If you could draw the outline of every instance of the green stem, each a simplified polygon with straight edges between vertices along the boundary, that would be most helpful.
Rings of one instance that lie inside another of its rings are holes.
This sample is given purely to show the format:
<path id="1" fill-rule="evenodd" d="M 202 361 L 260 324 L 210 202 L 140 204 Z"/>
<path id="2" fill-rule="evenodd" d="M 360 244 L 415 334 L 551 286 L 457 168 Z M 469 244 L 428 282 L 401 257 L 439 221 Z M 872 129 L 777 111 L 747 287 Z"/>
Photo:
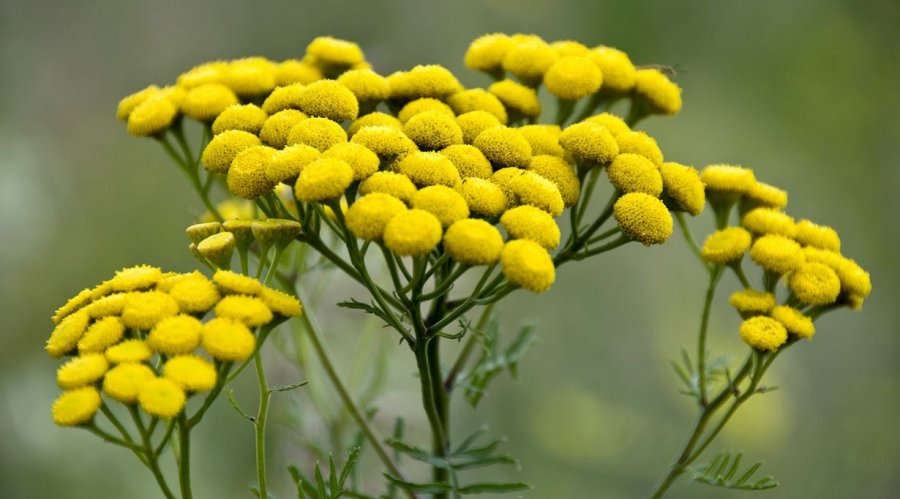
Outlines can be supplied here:
<path id="1" fill-rule="evenodd" d="M 268 386 L 260 352 L 258 349 L 254 356 L 254 361 L 256 368 L 258 382 L 259 396 L 259 404 L 257 417 L 254 423 L 255 428 L 256 460 L 258 485 L 260 498 L 268 498 L 267 488 L 266 467 L 265 440 L 266 424 L 271 393 Z"/>
<path id="2" fill-rule="evenodd" d="M 483 310 L 474 330 L 470 335 L 463 347 L 445 379 L 444 383 L 445 391 L 448 393 L 452 392 L 458 377 L 462 371 L 477 342 L 479 336 L 486 325 L 497 302 L 494 302 L 487 305 Z"/>
<path id="3" fill-rule="evenodd" d="M 698 356 L 697 361 L 698 367 L 699 385 L 700 401 L 701 406 L 707 406 L 706 367 L 706 343 L 708 326 L 712 303 L 717 285 L 722 275 L 722 266 L 717 264 L 709 273 L 709 281 L 706 293 L 699 334 L 698 339 Z"/>
<path id="4" fill-rule="evenodd" d="M 709 270 L 710 266 L 703 260 L 701 250 L 687 222 L 684 212 L 679 211 L 674 214 L 682 233 L 689 247 L 705 269 Z"/>
<path id="5" fill-rule="evenodd" d="M 180 456 L 178 468 L 179 481 L 182 499 L 192 499 L 190 465 L 190 433 L 191 429 L 183 411 L 178 418 L 177 424 L 179 432 L 179 438 Z"/>

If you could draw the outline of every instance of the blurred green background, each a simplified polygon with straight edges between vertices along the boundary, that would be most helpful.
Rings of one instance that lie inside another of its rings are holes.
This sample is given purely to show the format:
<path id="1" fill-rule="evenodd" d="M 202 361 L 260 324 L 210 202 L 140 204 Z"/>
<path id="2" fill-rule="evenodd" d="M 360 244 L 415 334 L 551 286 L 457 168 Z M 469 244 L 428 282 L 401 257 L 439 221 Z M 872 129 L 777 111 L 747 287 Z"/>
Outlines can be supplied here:
<path id="1" fill-rule="evenodd" d="M 132 456 L 81 431 L 53 427 L 49 415 L 57 363 L 42 352 L 52 311 L 81 288 L 100 282 L 121 267 L 143 262 L 183 271 L 194 267 L 182 230 L 202 210 L 181 175 L 152 141 L 132 139 L 114 116 L 118 98 L 152 83 L 165 84 L 192 65 L 209 59 L 261 55 L 276 59 L 300 56 L 313 36 L 327 34 L 359 41 L 378 72 L 387 73 L 419 63 L 445 63 L 469 85 L 487 84 L 485 77 L 464 71 L 461 61 L 469 40 L 485 32 L 534 32 L 550 40 L 569 39 L 624 48 L 636 62 L 675 65 L 686 105 L 678 118 L 650 120 L 644 127 L 659 140 L 667 158 L 687 164 L 736 163 L 754 168 L 759 179 L 790 190 L 789 212 L 838 228 L 847 254 L 871 271 L 874 291 L 861 313 L 840 312 L 820 320 L 815 340 L 796 346 L 775 363 L 770 380 L 782 389 L 751 401 L 712 449 L 744 450 L 782 480 L 781 488 L 759 494 L 772 498 L 900 498 L 900 278 L 896 261 L 900 207 L 900 5 L 895 0 L 791 2 L 683 2 L 540 0 L 493 0 L 482 2 L 220 1 L 83 2 L 0 0 L 0 316 L 4 319 L 0 344 L 0 498 L 156 498 L 155 484 Z M 601 258 L 563 268 L 552 291 L 542 297 L 518 292 L 500 308 L 507 332 L 530 317 L 539 323 L 539 342 L 526 358 L 518 381 L 499 380 L 476 413 L 458 399 L 455 438 L 487 421 L 494 435 L 508 435 L 507 449 L 522 460 L 522 471 L 506 470 L 503 476 L 535 485 L 530 498 L 644 497 L 671 463 L 693 419 L 693 405 L 682 395 L 667 361 L 695 337 L 704 285 L 702 273 L 677 234 L 667 246 L 644 249 L 633 245 Z M 195 449 L 197 497 L 250 497 L 246 487 L 254 480 L 251 428 L 222 402 L 199 433 Z M 383 408 L 376 424 L 387 433 L 393 416 L 405 413 L 414 439 L 424 426 L 408 354 L 390 349 L 391 379 L 377 404 Z M 273 480 L 284 486 L 284 462 L 313 466 L 296 448 L 301 437 L 280 419 L 273 424 Z M 712 349 L 740 353 L 736 318 L 723 299 L 736 284 L 728 280 L 713 315 Z M 322 309 L 344 372 L 358 340 L 354 315 Z M 737 497 L 741 494 L 682 481 L 670 497 Z M 272 351 L 274 377 L 290 381 L 317 376 L 315 368 L 296 374 Z M 357 289 L 342 281 L 322 301 L 333 301 Z M 278 410 L 310 408 L 306 391 L 295 405 L 277 400 Z"/>

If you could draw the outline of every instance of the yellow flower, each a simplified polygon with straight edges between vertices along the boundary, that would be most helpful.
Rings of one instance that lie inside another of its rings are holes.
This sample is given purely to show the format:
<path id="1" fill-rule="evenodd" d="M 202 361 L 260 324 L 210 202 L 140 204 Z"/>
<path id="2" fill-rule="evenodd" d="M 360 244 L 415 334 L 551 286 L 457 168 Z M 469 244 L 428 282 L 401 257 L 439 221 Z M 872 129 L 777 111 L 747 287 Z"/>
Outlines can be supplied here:
<path id="1" fill-rule="evenodd" d="M 177 77 L 177 85 L 182 88 L 187 89 L 191 89 L 202 85 L 214 83 L 220 83 L 227 68 L 228 63 L 224 61 L 212 61 L 194 67 Z"/>
<path id="2" fill-rule="evenodd" d="M 532 85 L 538 84 L 546 72 L 559 58 L 557 52 L 544 41 L 536 36 L 525 41 L 515 43 L 505 54 L 502 64 L 503 69 L 513 74 L 522 81 Z"/>
<path id="3" fill-rule="evenodd" d="M 640 242 L 645 245 L 662 244 L 672 235 L 673 223 L 671 215 L 662 202 L 658 199 L 644 193 L 629 193 L 620 197 L 614 205 L 614 216 L 623 232 L 629 238 Z"/>
<path id="4" fill-rule="evenodd" d="M 412 208 L 423 210 L 431 213 L 437 217 L 440 221 L 442 226 L 447 227 L 456 221 L 469 217 L 469 210 L 464 198 L 458 192 L 452 188 L 444 185 L 432 185 L 419 190 L 411 197 L 411 204 Z"/>
<path id="5" fill-rule="evenodd" d="M 756 182 L 754 175 L 752 170 L 738 166 L 728 165 L 709 165 L 701 172 L 700 177 L 702 181 L 706 186 L 707 191 L 742 194 L 747 192 L 752 189 Z"/>
<path id="6" fill-rule="evenodd" d="M 186 395 L 182 388 L 172 381 L 164 378 L 153 378 L 142 383 L 139 389 L 137 398 L 142 409 L 149 415 L 164 419 L 168 419 L 178 415 L 184 407 L 186 399 Z"/>
<path id="7" fill-rule="evenodd" d="M 617 143 L 617 139 L 603 126 L 590 122 L 581 122 L 569 126 L 563 130 L 559 138 L 560 143 L 564 149 L 570 153 L 577 161 L 590 164 L 609 164 L 620 151 L 620 147 Z"/>
<path id="8" fill-rule="evenodd" d="M 263 286 L 258 280 L 251 277 L 228 270 L 217 270 L 212 279 L 224 293 L 235 294 L 257 295 L 262 291 Z"/>
<path id="9" fill-rule="evenodd" d="M 501 188 L 506 198 L 509 207 L 517 206 L 518 202 L 515 190 L 515 180 L 526 171 L 515 167 L 502 168 L 494 172 L 488 180 Z"/>
<path id="10" fill-rule="evenodd" d="M 492 265 L 498 261 L 504 245 L 500 232 L 492 225 L 482 220 L 474 219 L 463 219 L 455 222 L 447 229 L 443 241 L 444 247 L 448 255 L 456 261 L 468 265 Z"/>
<path id="11" fill-rule="evenodd" d="M 776 187 L 758 181 L 753 184 L 751 188 L 745 192 L 745 199 L 755 206 L 761 206 L 778 209 L 784 208 L 788 202 L 788 196 L 787 192 Z"/>
<path id="12" fill-rule="evenodd" d="M 155 291 L 150 291 L 142 293 L 134 293 L 130 294 L 122 312 L 121 318 L 127 328 L 148 331 L 164 318 L 176 315 L 179 311 L 179 306 L 177 301 L 166 293 Z"/>
<path id="13" fill-rule="evenodd" d="M 663 165 L 663 155 L 655 139 L 651 137 L 644 132 L 638 131 L 630 131 L 617 134 L 615 138 L 620 154 L 629 153 L 633 153 L 643 156 L 651 161 L 658 166 Z"/>
<path id="14" fill-rule="evenodd" d="M 499 167 L 508 167 L 527 168 L 531 158 L 531 146 L 525 138 L 517 129 L 501 126 L 489 128 L 480 133 L 474 140 L 473 145 L 482 151 L 486 158 Z"/>
<path id="15" fill-rule="evenodd" d="M 293 127 L 302 121 L 308 119 L 307 115 L 300 111 L 295 109 L 285 109 L 269 116 L 260 131 L 259 136 L 263 143 L 277 149 L 282 149 L 287 145 L 288 137 Z"/>
<path id="16" fill-rule="evenodd" d="M 214 318 L 203 325 L 201 331 L 201 346 L 214 358 L 221 361 L 242 361 L 249 357 L 255 349 L 255 338 L 246 325 L 236 320 L 228 318 Z"/>
<path id="17" fill-rule="evenodd" d="M 757 350 L 762 350 L 775 351 L 783 344 L 787 341 L 787 331 L 781 323 L 769 317 L 761 316 L 756 316 L 745 320 L 740 327 L 740 336 L 749 346 Z"/>
<path id="18" fill-rule="evenodd" d="M 656 69 L 641 69 L 636 72 L 635 78 L 634 93 L 646 101 L 654 112 L 667 115 L 673 115 L 678 113 L 682 108 L 681 88 L 660 71 Z"/>
<path id="19" fill-rule="evenodd" d="M 295 194 L 297 199 L 304 202 L 323 202 L 340 197 L 353 181 L 354 175 L 353 169 L 344 161 L 334 158 L 322 158 L 307 165 L 301 172 L 295 185 Z"/>
<path id="20" fill-rule="evenodd" d="M 356 119 L 359 111 L 359 105 L 355 95 L 346 87 L 334 80 L 321 80 L 305 86 L 299 96 L 300 109 L 309 116 L 327 118 L 336 122 L 352 121 Z"/>
<path id="21" fill-rule="evenodd" d="M 412 209 L 399 213 L 391 218 L 385 228 L 383 237 L 385 246 L 399 256 L 422 256 L 427 254 L 439 244 L 442 234 L 441 221 L 434 215 L 426 211 L 418 209 Z"/>
<path id="22" fill-rule="evenodd" d="M 462 90 L 462 86 L 450 71 L 439 65 L 417 65 L 409 71 L 389 79 L 393 99 L 410 100 L 423 97 L 442 98 Z"/>
<path id="23" fill-rule="evenodd" d="M 625 153 L 617 155 L 606 171 L 610 181 L 617 190 L 624 193 L 633 192 L 642 192 L 657 197 L 663 192 L 663 179 L 657 167 L 648 159 L 640 155 L 631 153 Z"/>
<path id="24" fill-rule="evenodd" d="M 610 113 L 605 112 L 603 113 L 586 118 L 584 121 L 594 123 L 606 127 L 613 136 L 614 137 L 622 133 L 631 131 L 631 130 L 627 123 L 620 117 Z"/>
<path id="25" fill-rule="evenodd" d="M 217 267 L 228 267 L 230 263 L 235 245 L 235 239 L 232 233 L 226 232 L 222 232 L 209 236 L 196 245 L 197 252 Z"/>
<path id="26" fill-rule="evenodd" d="M 480 150 L 472 145 L 464 144 L 455 144 L 442 149 L 439 153 L 451 160 L 458 173 L 461 178 L 471 177 L 488 178 L 493 172 L 491 164 Z"/>
<path id="27" fill-rule="evenodd" d="M 550 181 L 556 186 L 566 207 L 574 205 L 578 198 L 580 193 L 580 182 L 572 166 L 563 159 L 559 157 L 548 155 L 534 155 L 530 164 L 528 170 L 533 172 Z"/>
<path id="28" fill-rule="evenodd" d="M 316 148 L 303 144 L 294 144 L 276 152 L 268 163 L 266 169 L 266 176 L 272 183 L 284 182 L 293 185 L 303 168 L 310 163 L 318 159 L 322 156 L 321 152 Z"/>
<path id="29" fill-rule="evenodd" d="M 275 69 L 274 63 L 262 57 L 248 57 L 231 61 L 224 72 L 222 81 L 238 95 L 248 97 L 259 95 L 270 91 L 276 86 Z"/>
<path id="30" fill-rule="evenodd" d="M 417 190 L 412 181 L 405 175 L 399 173 L 386 171 L 379 171 L 372 175 L 360 184 L 359 189 L 359 194 L 366 195 L 372 193 L 382 193 L 390 195 L 403 201 L 408 203 Z"/>
<path id="31" fill-rule="evenodd" d="M 290 131 L 288 135 L 286 145 L 303 144 L 309 145 L 323 152 L 336 144 L 347 142 L 348 138 L 346 132 L 338 123 L 326 118 L 313 117 L 301 121 L 294 126 Z"/>
<path id="32" fill-rule="evenodd" d="M 561 157 L 564 155 L 564 151 L 559 142 L 559 137 L 561 133 L 561 128 L 557 125 L 528 125 L 517 128 L 523 136 L 524 136 L 531 146 L 533 155 L 551 155 Z"/>
<path id="33" fill-rule="evenodd" d="M 273 115 L 283 110 L 290 109 L 301 110 L 301 95 L 304 91 L 305 85 L 299 83 L 295 83 L 284 86 L 280 86 L 276 88 L 267 96 L 262 105 L 262 110 L 269 115 Z"/>
<path id="34" fill-rule="evenodd" d="M 500 70 L 504 59 L 507 53 L 513 46 L 514 42 L 508 35 L 500 33 L 494 33 L 481 36 L 472 41 L 465 55 L 464 64 L 470 69 L 492 73 Z"/>
<path id="35" fill-rule="evenodd" d="M 797 309 L 787 306 L 777 306 L 770 312 L 771 317 L 783 325 L 788 332 L 800 338 L 807 339 L 812 337 L 815 333 L 815 328 L 812 320 Z"/>
<path id="36" fill-rule="evenodd" d="M 670 209 L 687 212 L 695 217 L 702 212 L 705 205 L 705 190 L 699 174 L 695 168 L 672 162 L 665 162 L 659 168 L 663 182 L 663 194 L 671 204 Z"/>
<path id="37" fill-rule="evenodd" d="M 227 108 L 238 103 L 238 99 L 234 92 L 227 86 L 217 83 L 201 84 L 193 88 L 188 91 L 182 104 L 182 111 L 185 115 L 198 121 L 212 122 L 221 113 Z"/>
<path id="38" fill-rule="evenodd" d="M 108 283 L 110 291 L 132 291 L 151 287 L 158 283 L 162 276 L 161 269 L 147 265 L 140 265 L 127 268 L 117 271 L 115 275 Z"/>
<path id="39" fill-rule="evenodd" d="M 328 36 L 320 36 L 312 40 L 306 49 L 307 55 L 314 57 L 317 63 L 322 63 L 337 66 L 352 66 L 364 62 L 364 55 L 361 49 L 356 43 Z"/>
<path id="40" fill-rule="evenodd" d="M 531 118 L 536 118 L 540 116 L 541 112 L 541 105 L 536 90 L 521 84 L 512 80 L 507 79 L 490 84 L 487 91 L 497 97 L 504 106 L 510 116 L 510 119 L 514 119 L 520 116 Z"/>
<path id="41" fill-rule="evenodd" d="M 127 129 L 130 134 L 140 137 L 143 136 L 147 137 L 159 135 L 167 130 L 174 120 L 178 113 L 178 109 L 171 101 L 160 94 L 148 98 L 132 110 L 128 117 Z"/>
<path id="42" fill-rule="evenodd" d="M 763 207 L 759 207 L 751 210 L 744 215 L 742 219 L 742 225 L 755 234 L 776 234 L 791 238 L 796 234 L 796 229 L 793 217 L 775 209 Z"/>
<path id="43" fill-rule="evenodd" d="M 803 219 L 796 223 L 796 232 L 793 238 L 803 245 L 838 252 L 840 251 L 841 243 L 837 232 L 831 227 L 816 224 L 808 220 Z"/>
<path id="44" fill-rule="evenodd" d="M 603 74 L 603 86 L 601 91 L 605 93 L 610 92 L 619 94 L 623 94 L 631 91 L 635 84 L 636 76 L 636 69 L 629 57 L 625 52 L 611 47 L 603 46 L 599 46 L 592 49 L 591 53 L 587 56 L 596 64 Z"/>
<path id="45" fill-rule="evenodd" d="M 559 190 L 553 182 L 532 171 L 524 171 L 519 175 L 514 177 L 510 183 L 511 191 L 516 204 L 534 206 L 548 213 L 554 217 L 560 216 L 564 209 L 564 203 Z"/>
<path id="46" fill-rule="evenodd" d="M 751 236 L 749 232 L 739 227 L 729 227 L 710 234 L 705 241 L 701 252 L 701 256 L 704 261 L 715 264 L 726 264 L 740 260 L 745 252 L 750 248 L 751 242 Z"/>
<path id="47" fill-rule="evenodd" d="M 163 366 L 163 377 L 174 382 L 184 390 L 190 392 L 208 391 L 216 385 L 217 377 L 217 373 L 213 364 L 199 356 L 193 355 L 178 355 L 168 360 Z"/>
<path id="48" fill-rule="evenodd" d="M 590 49 L 582 43 L 572 40 L 563 40 L 550 43 L 550 46 L 562 57 L 585 57 L 590 53 Z"/>
<path id="49" fill-rule="evenodd" d="M 502 126 L 500 120 L 493 115 L 485 111 L 472 111 L 456 117 L 456 121 L 463 133 L 463 139 L 465 144 L 472 144 L 477 136 L 486 129 Z"/>
<path id="50" fill-rule="evenodd" d="M 279 290 L 267 287 L 264 287 L 260 297 L 264 304 L 273 312 L 283 317 L 299 317 L 302 313 L 302 307 L 298 299 Z"/>
<path id="51" fill-rule="evenodd" d="M 454 165 L 447 157 L 436 152 L 412 152 L 404 157 L 397 165 L 398 172 L 408 177 L 414 183 L 419 186 L 443 185 L 452 187 L 461 181 L 460 176 Z"/>
<path id="52" fill-rule="evenodd" d="M 435 111 L 426 111 L 410 118 L 404 125 L 403 132 L 423 150 L 438 150 L 454 144 L 463 144 L 462 130 L 456 122 L 454 117 Z"/>
<path id="53" fill-rule="evenodd" d="M 100 353 L 121 340 L 124 334 L 125 327 L 121 320 L 117 317 L 113 316 L 109 316 L 94 322 L 87 330 L 82 338 L 78 341 L 78 349 L 80 354 L 93 353 Z"/>
<path id="54" fill-rule="evenodd" d="M 365 195 L 355 201 L 346 212 L 345 219 L 346 226 L 356 237 L 367 240 L 381 240 L 385 227 L 391 218 L 407 209 L 406 204 L 392 195 L 376 192 Z"/>
<path id="55" fill-rule="evenodd" d="M 548 249 L 556 248 L 560 242 L 560 229 L 552 217 L 546 212 L 532 206 L 525 205 L 512 208 L 504 213 L 499 220 L 512 239 L 525 239 L 533 241 Z"/>
<path id="56" fill-rule="evenodd" d="M 225 297 L 215 306 L 215 313 L 217 317 L 234 319 L 244 323 L 249 327 L 254 328 L 269 323 L 273 318 L 272 311 L 258 298 L 254 296 L 242 295 L 230 295 Z"/>
<path id="57" fill-rule="evenodd" d="M 108 362 L 113 364 L 128 363 L 137 363 L 146 361 L 152 357 L 153 352 L 145 341 L 138 339 L 129 339 L 107 349 L 104 354 Z"/>
<path id="58" fill-rule="evenodd" d="M 475 177 L 470 177 L 464 179 L 457 187 L 457 189 L 465 200 L 471 212 L 478 215 L 486 217 L 494 217 L 499 215 L 505 211 L 507 206 L 507 196 L 500 187 L 491 181 Z"/>
<path id="59" fill-rule="evenodd" d="M 245 149 L 236 156 L 227 172 L 226 183 L 228 190 L 236 196 L 246 199 L 253 199 L 271 191 L 275 184 L 267 178 L 266 171 L 268 164 L 272 159 L 277 151 L 273 148 L 268 146 L 259 145 Z"/>
<path id="60" fill-rule="evenodd" d="M 404 124 L 413 117 L 424 112 L 433 111 L 443 114 L 450 117 L 456 117 L 452 108 L 440 100 L 432 98 L 420 98 L 411 101 L 404 105 L 397 114 L 397 119 Z"/>
<path id="61" fill-rule="evenodd" d="M 835 270 L 841 281 L 843 291 L 850 295 L 854 295 L 860 299 L 867 297 L 871 292 L 872 286 L 869 273 L 864 270 L 858 263 L 848 258 L 841 258 L 839 260 Z"/>
<path id="62" fill-rule="evenodd" d="M 321 71 L 316 67 L 303 61 L 295 59 L 288 59 L 276 65 L 275 72 L 277 86 L 285 86 L 296 83 L 307 84 L 319 80 L 323 78 Z"/>
<path id="63" fill-rule="evenodd" d="M 358 130 L 353 136 L 351 142 L 360 144 L 375 152 L 379 157 L 386 158 L 391 158 L 417 150 L 417 146 L 399 129 L 392 126 L 367 126 Z"/>
<path id="64" fill-rule="evenodd" d="M 209 172 L 226 173 L 229 169 L 236 156 L 243 151 L 252 147 L 262 145 L 259 137 L 249 132 L 241 130 L 227 130 L 216 135 L 206 146 L 201 157 L 201 162 Z"/>
<path id="65" fill-rule="evenodd" d="M 188 353 L 194 350 L 199 344 L 200 338 L 201 324 L 199 320 L 189 315 L 178 315 L 161 320 L 150 332 L 147 338 L 148 345 L 155 351 L 168 355 L 175 355 Z"/>
<path id="66" fill-rule="evenodd" d="M 68 300 L 63 306 L 56 310 L 52 318 L 53 324 L 60 324 L 61 321 L 69 315 L 90 303 L 93 295 L 93 290 L 89 289 L 84 289 Z"/>
<path id="67" fill-rule="evenodd" d="M 594 93 L 599 90 L 603 81 L 603 76 L 599 68 L 589 59 L 585 57 L 574 57 L 570 56 L 560 58 L 549 67 L 543 77 L 543 81 L 549 93 L 563 99 L 576 100 Z"/>
<path id="68" fill-rule="evenodd" d="M 105 376 L 103 382 L 103 391 L 113 399 L 126 404 L 132 404 L 137 400 L 138 394 L 143 384 L 155 378 L 156 374 L 148 365 L 139 363 L 122 363 L 112 368 Z"/>
<path id="69" fill-rule="evenodd" d="M 119 101 L 116 114 L 118 119 L 123 120 L 127 120 L 134 109 L 150 98 L 159 94 L 161 89 L 155 85 L 151 85 L 143 89 L 127 96 Z"/>
<path id="70" fill-rule="evenodd" d="M 397 129 L 398 130 L 402 130 L 402 122 L 394 116 L 380 112 L 375 112 L 361 116 L 350 125 L 347 130 L 348 136 L 353 137 L 358 131 L 364 127 L 373 126 L 384 126 Z"/>
<path id="71" fill-rule="evenodd" d="M 45 349 L 51 357 L 59 357 L 70 352 L 75 348 L 88 326 L 90 319 L 89 314 L 82 312 L 75 312 L 61 320 L 54 329 L 46 343 Z"/>
<path id="72" fill-rule="evenodd" d="M 72 389 L 91 384 L 101 379 L 110 366 L 102 353 L 89 353 L 71 359 L 60 367 L 57 372 L 57 382 L 60 387 L 64 389 Z"/>
<path id="73" fill-rule="evenodd" d="M 211 309 L 221 298 L 215 285 L 199 273 L 194 278 L 186 279 L 174 285 L 169 291 L 170 296 L 177 302 L 181 311 L 185 313 L 198 314 L 202 314 Z"/>
<path id="74" fill-rule="evenodd" d="M 96 388 L 91 386 L 65 391 L 54 403 L 52 407 L 52 415 L 54 423 L 60 426 L 77 426 L 89 422 L 99 408 L 101 403 L 101 398 Z"/>
<path id="75" fill-rule="evenodd" d="M 500 258 L 504 275 L 511 284 L 524 288 L 536 293 L 541 293 L 547 291 L 555 280 L 555 268 L 552 260 L 546 249 L 537 243 L 524 239 L 510 241 L 504 245 Z"/>
<path id="76" fill-rule="evenodd" d="M 777 274 L 784 274 L 797 269 L 805 262 L 804 254 L 799 244 L 789 238 L 775 234 L 768 234 L 758 238 L 753 244 L 750 252 L 751 258 L 764 269 Z"/>
<path id="77" fill-rule="evenodd" d="M 503 104 L 496 96 L 481 88 L 474 88 L 461 91 L 448 97 L 447 101 L 453 112 L 457 115 L 461 115 L 470 112 L 478 110 L 488 112 L 497 118 L 501 124 L 507 124 L 508 116 L 506 109 Z"/>
<path id="78" fill-rule="evenodd" d="M 337 82 L 341 84 L 351 91 L 359 102 L 364 102 L 374 104 L 385 100 L 390 97 L 390 86 L 386 78 L 369 69 L 359 69 L 345 72 L 337 78 Z"/>
<path id="79" fill-rule="evenodd" d="M 734 292 L 729 299 L 729 303 L 745 318 L 757 315 L 764 315 L 769 313 L 776 305 L 776 297 L 771 293 L 758 291 L 750 289 Z"/>

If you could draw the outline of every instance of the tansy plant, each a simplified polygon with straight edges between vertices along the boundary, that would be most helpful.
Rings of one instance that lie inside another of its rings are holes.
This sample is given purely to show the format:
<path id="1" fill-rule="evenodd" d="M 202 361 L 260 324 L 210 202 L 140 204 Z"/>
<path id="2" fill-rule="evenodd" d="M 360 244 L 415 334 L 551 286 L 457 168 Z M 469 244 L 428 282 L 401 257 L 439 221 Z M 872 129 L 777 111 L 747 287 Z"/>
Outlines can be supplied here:
<path id="1" fill-rule="evenodd" d="M 673 365 L 698 409 L 698 419 L 678 457 L 651 496 L 659 497 L 686 472 L 699 482 L 738 489 L 762 489 L 777 485 L 774 479 L 754 477 L 759 465 L 740 467 L 740 455 L 720 454 L 707 465 L 695 465 L 742 403 L 764 391 L 763 376 L 783 350 L 815 334 L 814 321 L 830 310 L 859 307 L 872 288 L 867 272 L 840 253 L 841 243 L 834 229 L 786 214 L 787 192 L 758 181 L 750 168 L 714 164 L 700 171 L 665 159 L 655 139 L 635 126 L 650 115 L 676 115 L 682 107 L 681 90 L 659 66 L 637 66 L 619 49 L 567 41 L 549 43 L 534 35 L 487 34 L 471 42 L 464 64 L 494 79 L 486 88 L 465 88 L 448 69 L 427 64 L 384 76 L 372 70 L 357 44 L 324 36 L 311 41 L 303 58 L 276 62 L 259 57 L 204 63 L 180 75 L 172 86 L 150 86 L 121 100 L 117 114 L 132 135 L 156 139 L 184 173 L 209 212 L 187 231 L 192 252 L 212 274 L 164 272 L 152 266 L 134 266 L 75 296 L 56 312 L 46 352 L 67 359 L 56 375 L 62 394 L 53 405 L 53 419 L 59 425 L 80 427 L 129 450 L 153 473 L 164 496 L 191 498 L 190 433 L 222 391 L 255 428 L 258 481 L 250 488 L 257 497 L 275 497 L 267 482 L 265 435 L 270 394 L 299 386 L 269 387 L 260 348 L 276 324 L 293 317 L 358 431 L 355 447 L 339 471 L 333 460 L 324 474 L 317 464 L 311 479 L 299 465 L 289 468 L 299 497 L 449 497 L 529 489 L 525 483 L 472 482 L 465 470 L 517 462 L 497 450 L 499 441 L 483 443 L 479 431 L 461 439 L 449 420 L 455 394 L 477 405 L 492 378 L 516 367 L 534 334 L 529 327 L 501 341 L 494 305 L 519 288 L 541 294 L 553 286 L 558 266 L 602 254 L 632 242 L 654 246 L 669 240 L 676 222 L 709 280 L 695 347 Z M 423 411 L 432 435 L 429 444 L 403 440 L 402 423 L 388 439 L 372 423 L 373 396 L 358 402 L 338 373 L 305 291 L 315 271 L 328 267 L 356 282 L 368 296 L 339 304 L 370 315 L 394 332 L 401 348 L 416 359 Z M 710 358 L 706 344 L 714 293 L 723 276 L 733 276 L 745 287 L 729 300 L 744 320 L 737 332 L 747 345 L 746 360 L 737 366 Z M 227 385 L 253 362 L 260 386 L 257 415 L 245 414 Z M 379 458 L 384 488 L 359 480 L 352 468 L 362 446 Z M 686 219 L 700 214 L 708 203 L 717 230 L 697 244 Z M 177 488 L 159 465 L 168 446 L 176 452 Z M 463 343 L 455 359 L 447 359 L 440 347 L 448 341 Z M 541 122 L 543 107 L 555 99 L 556 114 L 552 122 Z M 429 465 L 430 478 L 404 464 L 409 459 Z M 185 122 L 199 122 L 197 140 L 189 140 Z M 330 442 L 347 443 L 342 434 L 333 434 Z M 623 107 L 625 119 L 609 111 Z"/>

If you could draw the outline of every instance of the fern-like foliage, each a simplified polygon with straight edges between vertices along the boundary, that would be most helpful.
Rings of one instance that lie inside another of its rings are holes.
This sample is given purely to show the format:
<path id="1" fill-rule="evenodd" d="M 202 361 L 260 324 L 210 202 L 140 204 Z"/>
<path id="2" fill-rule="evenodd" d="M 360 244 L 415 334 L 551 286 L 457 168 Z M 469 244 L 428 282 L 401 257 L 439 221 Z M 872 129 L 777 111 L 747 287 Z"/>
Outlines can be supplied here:
<path id="1" fill-rule="evenodd" d="M 693 472 L 693 479 L 699 483 L 731 489 L 753 491 L 771 489 L 779 486 L 779 482 L 772 476 L 765 476 L 761 478 L 755 478 L 754 476 L 763 463 L 757 462 L 741 472 L 741 463 L 744 453 L 736 453 L 720 452 L 709 464 L 698 466 Z"/>
<path id="2" fill-rule="evenodd" d="M 338 474 L 333 457 L 329 456 L 328 479 L 324 478 L 318 462 L 314 470 L 314 479 L 310 480 L 302 474 L 298 467 L 290 466 L 288 470 L 297 488 L 297 499 L 338 499 L 342 497 L 361 497 L 346 488 L 346 482 L 359 457 L 360 447 L 355 447 L 350 450 L 346 462 Z"/>
<path id="3" fill-rule="evenodd" d="M 493 318 L 483 331 L 470 330 L 470 332 L 479 335 L 483 348 L 481 356 L 471 371 L 461 376 L 456 382 L 465 389 L 465 397 L 472 406 L 476 407 L 486 392 L 488 384 L 506 369 L 514 379 L 517 375 L 518 364 L 535 339 L 535 329 L 533 325 L 526 325 L 520 328 L 513 340 L 505 349 L 501 347 L 499 339 L 499 321 Z"/>

